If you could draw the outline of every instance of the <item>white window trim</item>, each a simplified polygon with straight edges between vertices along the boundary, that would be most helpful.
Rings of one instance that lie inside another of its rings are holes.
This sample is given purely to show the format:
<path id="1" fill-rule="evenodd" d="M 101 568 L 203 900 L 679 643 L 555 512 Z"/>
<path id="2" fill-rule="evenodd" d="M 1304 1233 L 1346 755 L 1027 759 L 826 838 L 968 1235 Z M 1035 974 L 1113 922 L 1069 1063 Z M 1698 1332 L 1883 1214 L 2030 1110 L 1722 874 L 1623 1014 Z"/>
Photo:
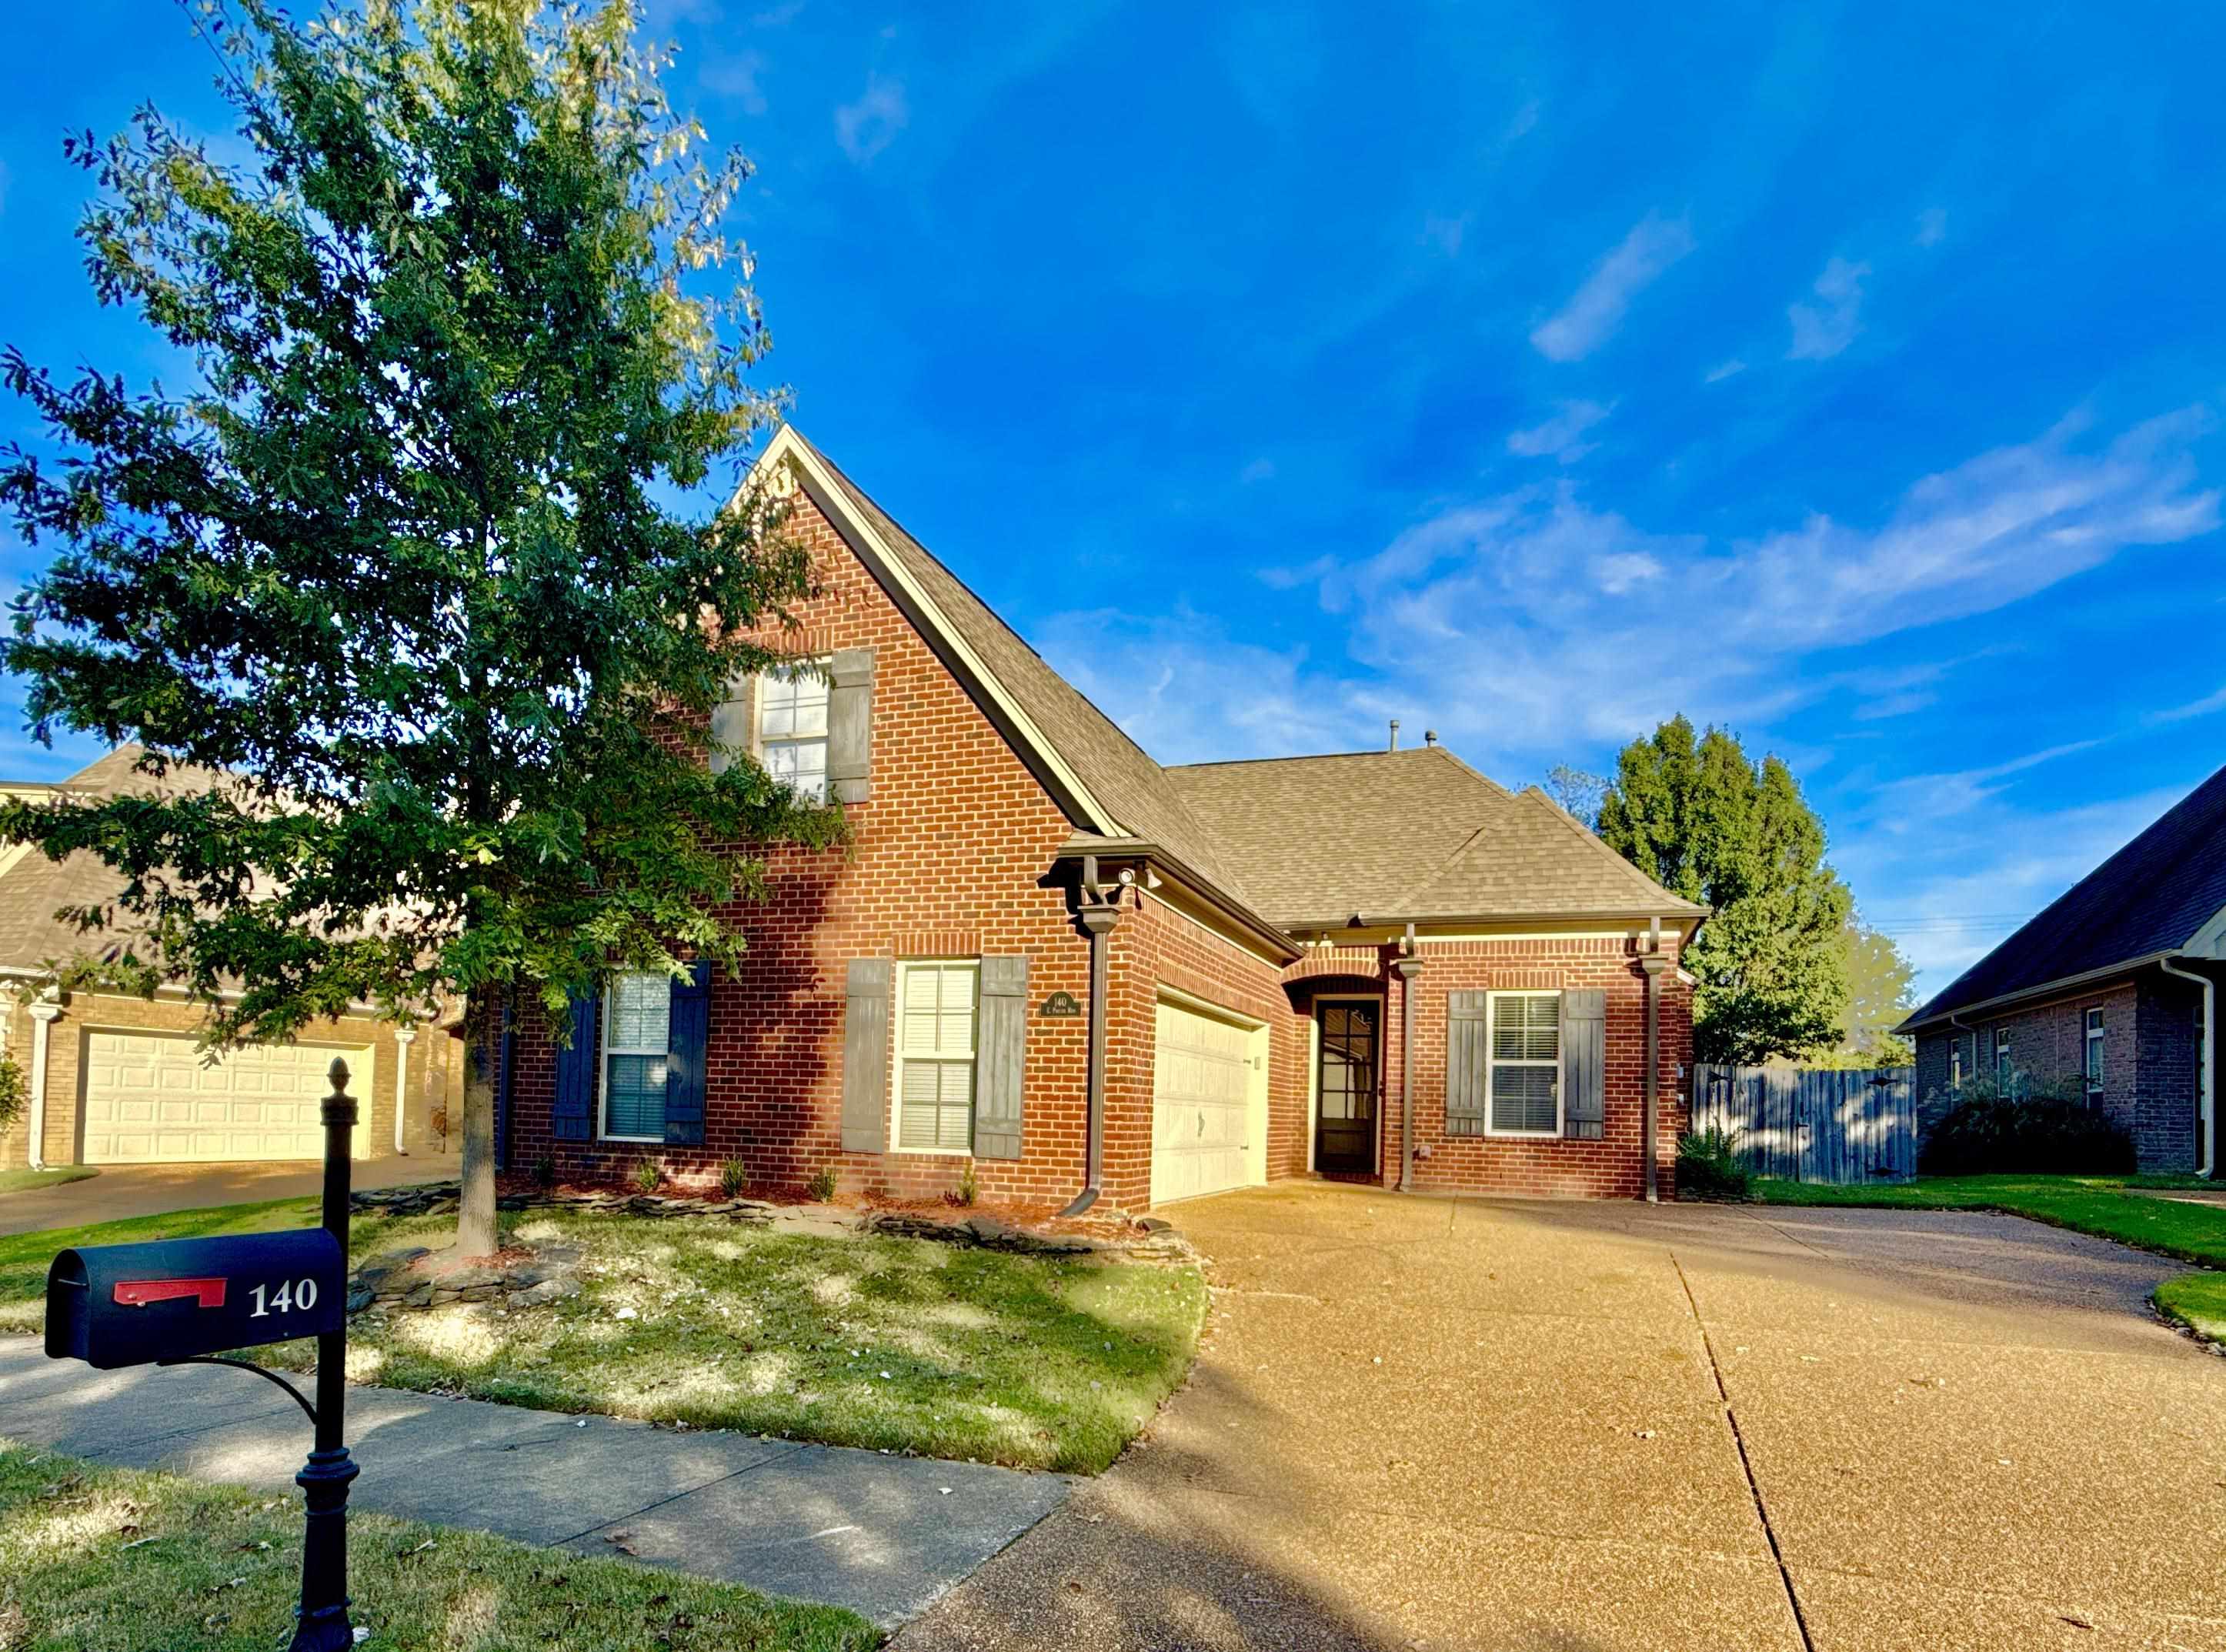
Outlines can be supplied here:
<path id="1" fill-rule="evenodd" d="M 763 768 L 769 745 L 792 745 L 806 743 L 815 740 L 826 749 L 831 760 L 831 681 L 828 680 L 832 664 L 832 656 L 822 655 L 797 659 L 785 667 L 758 673 L 753 685 L 750 725 L 751 753 Z M 768 684 L 784 671 L 813 674 L 828 683 L 830 693 L 828 731 L 817 737 L 779 737 L 769 741 L 763 731 Z M 826 777 L 826 765 L 822 763 L 823 792 L 817 801 L 824 803 L 832 799 L 832 781 Z"/>
<path id="2" fill-rule="evenodd" d="M 614 995 L 607 984 L 599 1007 L 597 1064 L 597 1139 L 603 1141 L 665 1146 L 665 1135 L 621 1135 L 612 1134 L 607 1128 L 608 1079 L 609 1061 L 613 1055 L 642 1055 L 653 1053 L 670 1058 L 670 1032 L 668 1022 L 667 1050 L 653 1052 L 638 1049 L 614 1050 L 610 1034 L 610 1015 Z"/>
<path id="3" fill-rule="evenodd" d="M 2106 1052 L 2102 1049 L 2105 1034 L 2104 1009 L 2101 1005 L 2086 1007 L 2083 1013 L 2083 1080 L 2086 1094 L 2091 1098 L 2103 1094 L 2107 1081 Z M 2099 1079 L 2096 1072 L 2099 1065 L 2102 1070 Z"/>
<path id="4" fill-rule="evenodd" d="M 2014 1095 L 2017 1073 L 2011 1047 L 2009 1028 L 1998 1026 L 1994 1030 L 1994 1038 L 1992 1066 L 1995 1084 L 2007 1092 Z"/>
<path id="5" fill-rule="evenodd" d="M 1488 1137 L 1523 1140 L 1547 1140 L 1561 1138 L 1565 1128 L 1566 1086 L 1563 1081 L 1562 1031 L 1557 1009 L 1555 1057 L 1549 1061 L 1529 1059 L 1501 1061 L 1494 1054 L 1498 1007 L 1502 999 L 1551 997 L 1559 1000 L 1560 993 L 1550 989 L 1510 989 L 1487 992 L 1486 1045 L 1486 1091 L 1485 1098 L 1485 1134 Z M 1512 1130 L 1496 1128 L 1492 1121 L 1497 1068 L 1501 1065 L 1549 1066 L 1555 1071 L 1555 1126 L 1549 1130 Z"/>
<path id="6" fill-rule="evenodd" d="M 981 997 L 979 956 L 951 956 L 898 959 L 894 989 L 892 1024 L 894 1058 L 890 1064 L 890 1089 L 887 1142 L 892 1153 L 911 1156 L 973 1159 L 973 1149 L 938 1147 L 912 1147 L 901 1146 L 903 1077 L 906 1062 L 903 1032 L 906 977 L 913 968 L 965 965 L 972 971 L 975 982 L 974 1016 L 971 1045 L 967 1059 L 975 1071 L 970 1113 L 978 1116 Z M 951 1057 L 915 1058 L 940 1066 L 955 1058 Z M 970 1143 L 976 1118 L 970 1115 Z"/>

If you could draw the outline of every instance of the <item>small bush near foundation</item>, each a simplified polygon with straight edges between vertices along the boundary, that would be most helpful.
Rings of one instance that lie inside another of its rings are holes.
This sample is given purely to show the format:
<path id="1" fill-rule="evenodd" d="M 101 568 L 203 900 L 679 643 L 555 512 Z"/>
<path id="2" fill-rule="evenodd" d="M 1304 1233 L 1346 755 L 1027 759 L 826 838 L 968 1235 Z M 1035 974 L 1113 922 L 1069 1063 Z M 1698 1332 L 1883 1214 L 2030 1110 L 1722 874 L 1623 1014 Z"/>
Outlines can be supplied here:
<path id="1" fill-rule="evenodd" d="M 731 1199 L 739 1196 L 747 1185 L 747 1178 L 746 1165 L 739 1159 L 731 1158 L 723 1161 L 721 1166 L 719 1183 L 722 1197 Z"/>
<path id="2" fill-rule="evenodd" d="M 554 1187 L 556 1181 L 556 1168 L 552 1159 L 545 1154 L 537 1159 L 534 1166 L 533 1174 L 536 1184 L 544 1190 Z"/>
<path id="3" fill-rule="evenodd" d="M 1677 1154 L 1676 1186 L 1679 1198 L 1739 1202 L 1750 1198 L 1751 1170 L 1737 1146 L 1737 1133 L 1713 1128 L 1680 1136 Z"/>
<path id="4" fill-rule="evenodd" d="M 811 1198 L 817 1202 L 825 1203 L 832 1200 L 836 1191 L 836 1175 L 832 1166 L 823 1166 L 809 1181 L 806 1187 Z"/>
<path id="5" fill-rule="evenodd" d="M 1930 1128 L 1920 1147 L 1918 1169 L 1924 1176 L 1956 1176 L 1994 1173 L 2127 1174 L 2136 1169 L 2135 1149 L 2128 1134 L 2107 1115 L 2080 1101 L 2040 1096 L 2015 1099 L 1992 1094 L 1973 1094 L 1968 1086 L 1962 1102 Z"/>
<path id="6" fill-rule="evenodd" d="M 632 1179 L 639 1190 L 645 1193 L 654 1193 L 662 1184 L 664 1173 L 655 1161 L 646 1157 L 638 1161 Z"/>
<path id="7" fill-rule="evenodd" d="M 970 1160 L 962 1169 L 957 1191 L 957 1201 L 962 1206 L 971 1207 L 976 1204 L 978 1195 L 978 1185 L 976 1168 Z"/>
<path id="8" fill-rule="evenodd" d="M 27 1090 L 21 1071 L 11 1057 L 0 1056 L 0 1138 L 4 1138 L 20 1118 L 27 1104 Z"/>

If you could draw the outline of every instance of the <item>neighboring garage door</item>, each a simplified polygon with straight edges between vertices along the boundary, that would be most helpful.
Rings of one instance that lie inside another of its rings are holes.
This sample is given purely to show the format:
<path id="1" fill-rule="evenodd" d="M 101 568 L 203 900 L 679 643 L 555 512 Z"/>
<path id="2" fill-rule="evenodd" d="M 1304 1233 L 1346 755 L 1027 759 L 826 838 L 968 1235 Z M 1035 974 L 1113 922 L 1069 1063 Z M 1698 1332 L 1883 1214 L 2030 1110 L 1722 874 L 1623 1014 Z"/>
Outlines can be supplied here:
<path id="1" fill-rule="evenodd" d="M 87 1034 L 84 1109 L 85 1163 L 107 1164 L 317 1159 L 324 1151 L 319 1115 L 329 1062 L 339 1054 L 357 1077 L 350 1090 L 368 1083 L 372 1070 L 369 1049 L 305 1045 L 242 1048 L 205 1067 L 191 1036 L 95 1031 Z"/>
<path id="2" fill-rule="evenodd" d="M 1157 1007 L 1152 1201 L 1155 1204 L 1256 1185 L 1264 1168 L 1265 1032 L 1162 999 Z"/>

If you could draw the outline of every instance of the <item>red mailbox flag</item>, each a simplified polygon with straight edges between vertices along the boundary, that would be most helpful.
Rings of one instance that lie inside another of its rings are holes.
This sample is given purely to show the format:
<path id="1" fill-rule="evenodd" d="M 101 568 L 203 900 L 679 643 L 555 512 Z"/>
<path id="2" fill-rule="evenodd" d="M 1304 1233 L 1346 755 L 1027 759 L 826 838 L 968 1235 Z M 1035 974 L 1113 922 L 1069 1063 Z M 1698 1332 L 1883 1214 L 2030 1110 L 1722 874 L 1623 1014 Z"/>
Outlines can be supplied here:
<path id="1" fill-rule="evenodd" d="M 202 1309 L 221 1309 L 226 1303 L 226 1280 L 221 1277 L 134 1281 L 117 1281 L 113 1287 L 113 1302 L 121 1306 L 143 1306 L 162 1301 L 192 1297 Z"/>

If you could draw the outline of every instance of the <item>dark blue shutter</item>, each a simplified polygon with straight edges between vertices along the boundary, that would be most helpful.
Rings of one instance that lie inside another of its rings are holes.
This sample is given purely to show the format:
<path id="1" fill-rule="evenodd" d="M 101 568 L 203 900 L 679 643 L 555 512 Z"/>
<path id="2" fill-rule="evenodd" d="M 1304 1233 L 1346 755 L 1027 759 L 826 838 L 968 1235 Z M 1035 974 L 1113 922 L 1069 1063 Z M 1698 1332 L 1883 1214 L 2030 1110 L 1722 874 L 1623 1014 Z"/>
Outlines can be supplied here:
<path id="1" fill-rule="evenodd" d="M 690 964 L 690 978 L 684 982 L 676 979 L 671 986 L 664 1140 L 666 1146 L 701 1147 L 705 1141 L 705 1102 L 710 963 L 700 960 Z"/>
<path id="2" fill-rule="evenodd" d="M 570 1045 L 556 1051 L 554 1101 L 551 1115 L 551 1135 L 559 1141 L 587 1141 L 594 1135 L 599 997 L 591 993 L 572 998 Z"/>

